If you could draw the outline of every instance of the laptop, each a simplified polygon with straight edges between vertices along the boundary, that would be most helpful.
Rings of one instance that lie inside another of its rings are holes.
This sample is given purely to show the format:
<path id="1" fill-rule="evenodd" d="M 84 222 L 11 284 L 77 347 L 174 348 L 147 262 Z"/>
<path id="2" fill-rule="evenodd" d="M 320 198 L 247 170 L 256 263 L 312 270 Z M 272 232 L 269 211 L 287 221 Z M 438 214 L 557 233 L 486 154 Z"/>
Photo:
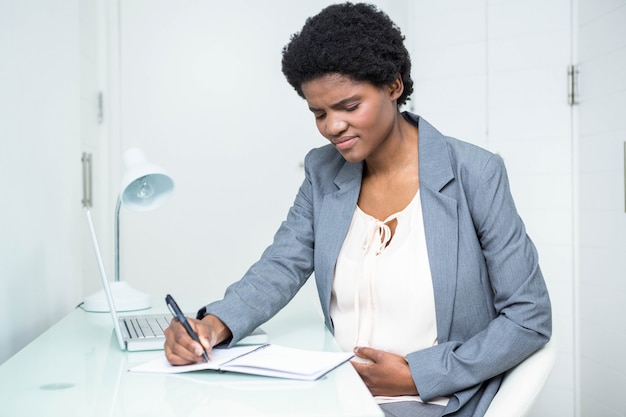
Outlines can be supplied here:
<path id="1" fill-rule="evenodd" d="M 99 247 L 96 237 L 90 210 L 85 207 L 93 244 L 104 292 L 112 319 L 117 342 L 121 350 L 135 351 L 159 350 L 164 348 L 165 337 L 163 332 L 169 325 L 173 316 L 169 313 L 155 314 L 127 315 L 120 316 L 117 312 Z M 241 340 L 238 344 L 262 344 L 267 343 L 268 338 L 266 333 L 261 328 L 257 328 L 253 333 Z"/>
<path id="2" fill-rule="evenodd" d="M 119 324 L 122 341 L 119 347 L 123 350 L 132 351 L 137 351 L 156 350 L 163 349 L 165 340 L 164 331 L 169 325 L 173 316 L 170 314 L 142 314 L 144 315 L 123 316 L 119 316 L 117 320 L 113 318 L 114 323 Z M 237 345 L 254 345 L 267 343 L 268 337 L 265 331 L 261 328 L 257 328 L 249 335 L 237 343 Z M 184 313 L 189 317 L 195 317 L 195 314 Z M 119 338 L 118 331 L 116 328 L 116 334 L 119 344 Z M 117 314 L 113 309 L 113 314 Z"/>

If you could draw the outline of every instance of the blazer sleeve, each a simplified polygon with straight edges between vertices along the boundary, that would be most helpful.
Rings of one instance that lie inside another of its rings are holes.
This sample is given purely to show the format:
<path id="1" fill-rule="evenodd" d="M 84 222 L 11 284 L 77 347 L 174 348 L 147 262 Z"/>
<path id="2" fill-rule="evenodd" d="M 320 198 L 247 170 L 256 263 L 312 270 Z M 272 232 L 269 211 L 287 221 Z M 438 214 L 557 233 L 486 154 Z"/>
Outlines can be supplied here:
<path id="1" fill-rule="evenodd" d="M 481 247 L 484 260 L 478 260 L 481 267 L 478 271 L 459 271 L 468 275 L 479 275 L 482 269 L 488 275 L 482 300 L 469 299 L 463 294 L 455 294 L 455 310 L 464 311 L 458 303 L 470 303 L 490 310 L 491 320 L 486 321 L 480 329 L 468 333 L 467 329 L 477 329 L 472 314 L 453 314 L 449 341 L 439 341 L 439 345 L 409 354 L 407 358 L 415 381 L 422 398 L 427 401 L 438 396 L 452 396 L 450 407 L 461 408 L 480 388 L 482 383 L 502 373 L 516 365 L 548 341 L 551 334 L 551 308 L 547 289 L 538 262 L 538 255 L 515 208 L 503 162 L 499 156 L 491 154 L 482 167 L 475 186 L 461 184 L 461 192 L 466 198 L 460 198 L 459 210 L 468 210 L 472 220 L 471 224 L 460 225 L 459 233 L 474 233 Z M 479 277 L 467 277 L 479 282 Z"/>

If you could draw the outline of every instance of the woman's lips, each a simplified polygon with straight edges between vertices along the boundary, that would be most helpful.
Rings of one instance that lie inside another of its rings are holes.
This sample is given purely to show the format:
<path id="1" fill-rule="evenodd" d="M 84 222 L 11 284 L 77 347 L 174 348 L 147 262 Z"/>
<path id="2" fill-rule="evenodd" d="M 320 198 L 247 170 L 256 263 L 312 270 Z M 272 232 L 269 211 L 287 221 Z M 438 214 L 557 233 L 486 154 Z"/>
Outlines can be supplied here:
<path id="1" fill-rule="evenodd" d="M 357 140 L 359 138 L 355 136 L 350 136 L 352 137 L 343 137 L 339 138 L 334 141 L 333 142 L 335 146 L 338 150 L 345 150 L 351 148 Z"/>

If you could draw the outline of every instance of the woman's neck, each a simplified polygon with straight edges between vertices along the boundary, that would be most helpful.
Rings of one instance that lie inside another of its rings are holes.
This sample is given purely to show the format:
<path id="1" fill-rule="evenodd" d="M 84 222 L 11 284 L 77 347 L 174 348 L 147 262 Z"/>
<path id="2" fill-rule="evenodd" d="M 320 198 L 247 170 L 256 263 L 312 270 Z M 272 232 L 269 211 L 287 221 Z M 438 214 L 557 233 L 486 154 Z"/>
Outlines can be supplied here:
<path id="1" fill-rule="evenodd" d="M 407 169 L 412 171 L 417 166 L 418 158 L 418 132 L 417 127 L 408 122 L 400 115 L 397 126 L 376 152 L 366 159 L 364 175 L 376 177 L 393 177 L 406 171 Z"/>

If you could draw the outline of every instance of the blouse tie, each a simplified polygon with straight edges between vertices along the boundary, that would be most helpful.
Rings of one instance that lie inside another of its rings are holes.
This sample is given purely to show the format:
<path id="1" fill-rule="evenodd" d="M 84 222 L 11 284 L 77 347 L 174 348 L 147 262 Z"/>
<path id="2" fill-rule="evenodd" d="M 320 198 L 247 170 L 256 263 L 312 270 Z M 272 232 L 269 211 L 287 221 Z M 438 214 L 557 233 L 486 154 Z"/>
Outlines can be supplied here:
<path id="1" fill-rule="evenodd" d="M 357 286 L 355 293 L 354 305 L 356 322 L 355 325 L 355 346 L 371 346 L 371 336 L 374 330 L 372 324 L 374 315 L 377 308 L 374 297 L 374 287 L 376 276 L 376 269 L 377 257 L 387 248 L 392 237 L 391 229 L 387 223 L 397 218 L 400 212 L 392 215 L 383 221 L 373 218 L 370 226 L 363 239 L 363 257 L 362 272 L 360 275 L 361 282 Z M 361 312 L 361 295 L 364 294 L 363 300 L 368 306 L 363 315 Z"/>
<path id="2" fill-rule="evenodd" d="M 367 252 L 371 248 L 375 249 L 375 255 L 380 255 L 387 246 L 392 236 L 390 227 L 385 223 L 395 219 L 395 214 L 386 220 L 385 222 L 375 219 L 368 233 L 366 233 L 363 243 L 363 249 Z"/>

